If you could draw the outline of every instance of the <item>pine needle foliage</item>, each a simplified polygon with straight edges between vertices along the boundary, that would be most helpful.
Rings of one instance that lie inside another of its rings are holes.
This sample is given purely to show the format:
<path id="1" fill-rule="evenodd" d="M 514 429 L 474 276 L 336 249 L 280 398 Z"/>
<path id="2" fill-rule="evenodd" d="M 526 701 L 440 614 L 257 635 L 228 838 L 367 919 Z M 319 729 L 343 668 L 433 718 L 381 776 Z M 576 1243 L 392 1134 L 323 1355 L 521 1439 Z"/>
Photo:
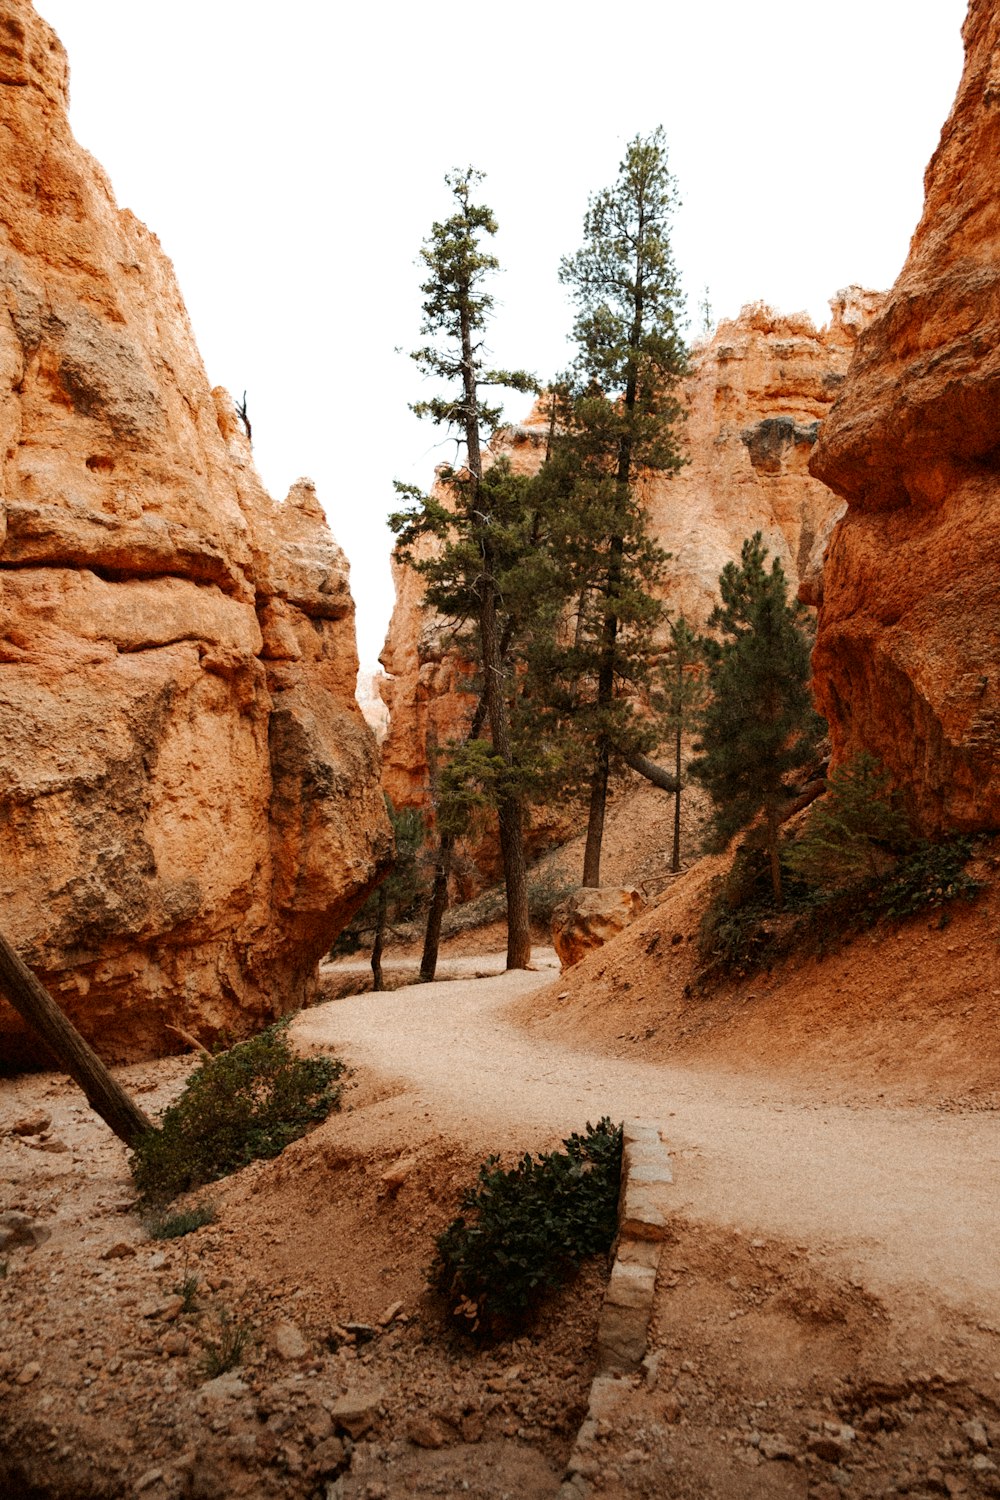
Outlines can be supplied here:
<path id="1" fill-rule="evenodd" d="M 477 1184 L 462 1200 L 462 1212 L 436 1240 L 437 1253 L 428 1279 L 443 1294 L 458 1325 L 480 1339 L 513 1333 L 524 1323 L 546 1291 L 561 1284 L 586 1257 L 608 1252 L 616 1234 L 622 1151 L 622 1129 L 606 1118 L 563 1141 L 564 1150 L 533 1156 L 528 1152 L 513 1168 L 505 1169 L 495 1155 L 480 1168 Z"/>
<path id="2" fill-rule="evenodd" d="M 636 731 L 629 696 L 648 671 L 649 643 L 663 613 L 656 590 L 666 557 L 649 536 L 637 484 L 643 475 L 675 472 L 681 467 L 679 382 L 686 371 L 686 352 L 680 330 L 684 302 L 671 248 L 670 227 L 678 199 L 662 129 L 629 142 L 614 184 L 591 197 L 584 219 L 582 246 L 561 263 L 560 275 L 576 306 L 576 358 L 564 387 L 558 439 L 553 445 L 551 481 L 566 491 L 567 534 L 555 550 L 568 571 L 563 596 L 577 601 L 571 647 L 547 667 L 553 681 L 561 684 L 564 723 L 569 731 L 589 739 L 589 813 L 583 884 L 598 885 L 607 791 L 616 745 L 629 741 Z"/>
<path id="3" fill-rule="evenodd" d="M 395 486 L 407 505 L 389 518 L 398 539 L 397 556 L 414 563 L 427 579 L 428 600 L 459 627 L 468 628 L 481 666 L 486 718 L 494 751 L 505 767 L 496 807 L 508 900 L 508 967 L 525 967 L 530 959 L 524 844 L 524 810 L 515 780 L 516 754 L 511 737 L 508 672 L 503 649 L 503 574 L 509 554 L 511 531 L 521 527 L 523 490 L 509 474 L 492 476 L 483 451 L 502 410 L 487 397 L 497 387 L 528 393 L 538 386 L 527 372 L 490 368 L 485 357 L 485 335 L 494 303 L 488 280 L 500 267 L 486 246 L 499 227 L 490 208 L 473 200 L 483 175 L 470 167 L 445 177 L 454 202 L 451 217 L 435 223 L 420 252 L 426 268 L 422 330 L 430 340 L 411 355 L 422 372 L 444 383 L 442 391 L 412 406 L 414 411 L 452 434 L 464 452 L 462 466 L 439 470 L 439 492 L 428 496 L 412 485 Z M 414 550 L 421 538 L 434 538 L 433 559 L 419 558 Z"/>
<path id="4" fill-rule="evenodd" d="M 701 716 L 699 756 L 688 769 L 708 789 L 714 804 L 712 827 L 714 846 L 720 848 L 762 813 L 775 902 L 780 904 L 782 895 L 779 842 L 781 808 L 787 797 L 784 778 L 811 765 L 826 726 L 813 707 L 810 689 L 810 641 L 803 607 L 788 600 L 787 581 L 778 558 L 766 567 L 768 553 L 759 532 L 743 542 L 739 567 L 730 561 L 719 577 L 721 600 L 707 623 L 719 636 L 705 640 L 710 698 Z"/>
<path id="5" fill-rule="evenodd" d="M 165 1203 L 192 1187 L 219 1179 L 257 1159 L 270 1159 L 339 1106 L 342 1090 L 337 1081 L 346 1070 L 342 1061 L 332 1057 L 297 1058 L 286 1038 L 290 1018 L 284 1018 L 247 1041 L 201 1063 L 192 1074 L 178 1100 L 166 1110 L 158 1127 L 138 1140 L 130 1165 L 139 1194 L 149 1204 Z"/>

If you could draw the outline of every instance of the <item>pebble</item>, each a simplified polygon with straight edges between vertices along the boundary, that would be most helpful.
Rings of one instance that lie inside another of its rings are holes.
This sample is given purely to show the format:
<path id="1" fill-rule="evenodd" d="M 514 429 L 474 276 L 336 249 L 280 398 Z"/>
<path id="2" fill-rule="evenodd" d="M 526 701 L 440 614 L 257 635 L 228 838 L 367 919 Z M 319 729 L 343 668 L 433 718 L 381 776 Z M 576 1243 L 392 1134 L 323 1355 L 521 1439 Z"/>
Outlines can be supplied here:
<path id="1" fill-rule="evenodd" d="M 272 1346 L 281 1359 L 288 1361 L 303 1359 L 309 1352 L 305 1338 L 297 1325 L 289 1320 L 281 1320 L 273 1326 L 271 1337 Z"/>
<path id="2" fill-rule="evenodd" d="M 19 1245 L 26 1245 L 35 1249 L 51 1237 L 51 1229 L 26 1214 L 15 1211 L 8 1211 L 0 1214 L 0 1251 Z"/>
<path id="3" fill-rule="evenodd" d="M 406 1427 L 406 1435 L 410 1442 L 419 1447 L 426 1449 L 439 1449 L 446 1443 L 446 1435 L 442 1425 L 429 1416 L 419 1414 L 410 1419 Z"/>
<path id="4" fill-rule="evenodd" d="M 962 1424 L 962 1430 L 976 1452 L 985 1453 L 990 1445 L 986 1429 L 982 1421 L 974 1419 Z"/>
<path id="5" fill-rule="evenodd" d="M 23 1137 L 27 1136 L 40 1135 L 51 1127 L 51 1117 L 43 1111 L 38 1110 L 17 1120 L 10 1128 L 11 1134 Z"/>
<path id="6" fill-rule="evenodd" d="M 146 1319 L 157 1319 L 167 1321 L 171 1321 L 179 1315 L 184 1305 L 184 1298 L 179 1295 L 173 1295 L 147 1304 L 141 1310 L 141 1316 Z"/>
<path id="7" fill-rule="evenodd" d="M 135 1255 L 135 1249 L 132 1245 L 125 1241 L 118 1241 L 103 1252 L 100 1258 L 105 1261 L 129 1258 Z"/>
<path id="8" fill-rule="evenodd" d="M 35 1361 L 31 1361 L 24 1366 L 16 1377 L 16 1383 L 19 1385 L 27 1385 L 34 1381 L 41 1373 L 41 1366 L 39 1362 Z"/>
<path id="9" fill-rule="evenodd" d="M 797 1455 L 797 1451 L 794 1445 L 781 1434 L 761 1434 L 758 1446 L 761 1453 L 766 1459 L 773 1461 L 794 1461 Z"/>

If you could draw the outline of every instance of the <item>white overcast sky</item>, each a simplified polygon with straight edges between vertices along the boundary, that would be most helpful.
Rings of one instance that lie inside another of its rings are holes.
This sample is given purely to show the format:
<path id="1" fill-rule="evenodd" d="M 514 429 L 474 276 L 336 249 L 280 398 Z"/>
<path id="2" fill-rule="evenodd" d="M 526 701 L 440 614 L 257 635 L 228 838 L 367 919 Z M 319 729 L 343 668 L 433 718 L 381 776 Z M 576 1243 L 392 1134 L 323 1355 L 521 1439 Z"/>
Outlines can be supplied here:
<path id="1" fill-rule="evenodd" d="M 430 483 L 434 464 L 454 452 L 406 409 L 427 392 L 406 353 L 419 342 L 419 248 L 433 220 L 450 212 L 443 173 L 471 163 L 488 174 L 482 192 L 501 222 L 495 247 L 503 265 L 491 343 L 496 362 L 550 376 L 568 363 L 570 313 L 557 279 L 558 259 L 578 247 L 587 194 L 612 182 L 626 141 L 663 123 L 682 199 L 673 239 L 694 322 L 705 285 L 717 319 L 758 298 L 826 320 L 826 300 L 842 285 L 889 286 L 901 267 L 922 203 L 922 176 L 961 78 L 963 0 L 632 0 L 619 10 L 559 0 L 340 5 L 324 0 L 171 0 L 35 0 L 69 50 L 72 123 L 77 138 L 106 167 L 118 198 L 155 231 L 174 263 L 211 382 L 247 396 L 258 467 L 278 498 L 300 474 L 313 477 L 335 534 L 351 560 L 362 663 L 375 664 L 391 609 L 386 514 L 394 505 L 393 478 Z"/>

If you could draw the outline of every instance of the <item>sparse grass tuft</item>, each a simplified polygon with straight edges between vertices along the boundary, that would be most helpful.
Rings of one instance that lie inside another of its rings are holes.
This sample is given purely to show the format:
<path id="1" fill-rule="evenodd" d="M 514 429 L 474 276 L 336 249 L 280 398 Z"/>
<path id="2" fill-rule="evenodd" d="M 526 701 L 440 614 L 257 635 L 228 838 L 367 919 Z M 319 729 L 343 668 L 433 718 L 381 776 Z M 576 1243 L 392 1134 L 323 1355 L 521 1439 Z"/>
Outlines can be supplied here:
<path id="1" fill-rule="evenodd" d="M 181 1296 L 183 1300 L 181 1310 L 185 1314 L 190 1314 L 196 1311 L 198 1306 L 197 1295 L 201 1279 L 195 1274 L 189 1274 L 178 1284 L 173 1289 L 175 1294 Z"/>
<path id="2" fill-rule="evenodd" d="M 204 1338 L 199 1367 L 206 1380 L 214 1379 L 240 1366 L 247 1351 L 253 1340 L 253 1327 L 248 1321 L 234 1319 L 225 1308 L 219 1312 L 219 1339 Z"/>
<path id="3" fill-rule="evenodd" d="M 170 1214 L 152 1216 L 145 1221 L 145 1226 L 150 1238 L 164 1240 L 182 1237 L 217 1220 L 217 1211 L 212 1203 L 206 1201 L 189 1209 Z"/>

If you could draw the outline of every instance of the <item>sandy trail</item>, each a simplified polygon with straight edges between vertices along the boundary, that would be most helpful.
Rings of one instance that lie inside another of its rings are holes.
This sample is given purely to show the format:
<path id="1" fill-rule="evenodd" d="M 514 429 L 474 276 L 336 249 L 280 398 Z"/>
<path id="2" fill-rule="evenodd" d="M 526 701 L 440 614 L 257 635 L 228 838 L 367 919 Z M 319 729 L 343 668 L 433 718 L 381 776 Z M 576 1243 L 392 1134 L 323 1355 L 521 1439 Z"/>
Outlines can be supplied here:
<path id="1" fill-rule="evenodd" d="M 337 1050 L 352 1063 L 403 1086 L 392 1107 L 403 1149 L 407 1120 L 484 1149 L 538 1149 L 602 1116 L 648 1115 L 664 1122 L 674 1163 L 678 1210 L 688 1217 L 758 1236 L 777 1235 L 799 1243 L 834 1272 L 858 1278 L 875 1292 L 922 1289 L 978 1318 L 996 1322 L 1000 1299 L 1000 1135 L 995 1114 L 913 1108 L 876 1108 L 814 1100 L 773 1077 L 619 1060 L 529 1036 L 503 1018 L 511 1002 L 550 983 L 557 966 L 550 949 L 535 952 L 536 971 L 425 985 L 331 1002 L 302 1014 L 294 1026 L 301 1041 Z"/>

